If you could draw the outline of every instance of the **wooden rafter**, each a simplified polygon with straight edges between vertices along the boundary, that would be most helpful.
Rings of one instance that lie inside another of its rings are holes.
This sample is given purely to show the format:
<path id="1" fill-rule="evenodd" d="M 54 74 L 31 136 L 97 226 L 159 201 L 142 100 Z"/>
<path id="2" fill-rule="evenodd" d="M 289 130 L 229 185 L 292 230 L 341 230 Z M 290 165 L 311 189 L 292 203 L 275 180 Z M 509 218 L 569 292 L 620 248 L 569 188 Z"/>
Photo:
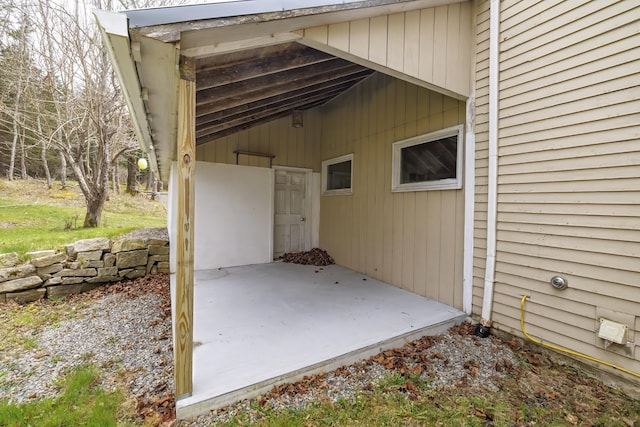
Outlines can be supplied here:
<path id="1" fill-rule="evenodd" d="M 296 43 L 287 43 L 280 45 L 267 47 L 198 59 L 196 67 L 196 131 L 197 145 L 291 114 L 292 110 L 303 110 L 322 105 L 371 74 L 373 70 Z"/>
<path id="2" fill-rule="evenodd" d="M 238 82 L 276 74 L 302 67 L 320 63 L 334 59 L 331 55 L 316 50 L 309 52 L 307 48 L 303 49 L 298 45 L 293 45 L 298 47 L 296 48 L 292 47 L 280 55 L 273 59 L 265 59 L 263 55 L 249 60 L 237 61 L 215 67 L 202 68 L 199 72 L 200 76 L 197 82 L 197 90 L 203 90 Z"/>
<path id="3" fill-rule="evenodd" d="M 260 100 L 259 102 L 254 102 L 233 108 L 223 110 L 198 118 L 196 123 L 198 131 L 217 126 L 229 121 L 253 117 L 257 114 L 264 114 L 271 110 L 285 110 L 304 109 L 306 105 L 316 101 L 322 100 L 326 101 L 338 95 L 353 85 L 354 81 L 358 81 L 370 73 L 364 70 L 363 72 L 348 76 L 332 81 L 301 88 L 284 94 L 280 94 Z"/>

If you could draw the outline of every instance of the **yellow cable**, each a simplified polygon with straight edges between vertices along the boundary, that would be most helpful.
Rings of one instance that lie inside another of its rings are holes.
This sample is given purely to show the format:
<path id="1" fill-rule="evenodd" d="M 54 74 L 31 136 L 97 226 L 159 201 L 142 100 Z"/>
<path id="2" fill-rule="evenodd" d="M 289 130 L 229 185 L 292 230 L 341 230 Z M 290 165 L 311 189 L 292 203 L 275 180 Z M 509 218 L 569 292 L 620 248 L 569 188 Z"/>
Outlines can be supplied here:
<path id="1" fill-rule="evenodd" d="M 559 351 L 603 364 L 612 368 L 640 378 L 640 373 L 635 372 L 619 366 L 610 363 L 600 359 L 551 344 L 544 343 L 542 340 L 535 339 L 528 334 L 525 329 L 525 302 L 529 295 L 524 295 L 521 300 L 521 329 L 525 337 L 531 341 L 540 345 Z"/>

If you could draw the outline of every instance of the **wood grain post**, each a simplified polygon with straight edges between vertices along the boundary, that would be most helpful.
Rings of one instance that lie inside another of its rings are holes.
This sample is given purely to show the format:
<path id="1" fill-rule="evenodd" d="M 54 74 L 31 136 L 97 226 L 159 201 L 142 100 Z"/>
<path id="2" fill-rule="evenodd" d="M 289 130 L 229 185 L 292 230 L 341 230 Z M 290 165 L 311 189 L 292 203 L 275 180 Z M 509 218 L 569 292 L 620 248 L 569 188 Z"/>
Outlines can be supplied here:
<path id="1" fill-rule="evenodd" d="M 178 178 L 177 183 L 178 198 L 176 255 L 177 259 L 176 270 L 175 314 L 174 335 L 174 371 L 176 400 L 191 396 L 193 389 L 193 308 L 194 286 L 194 222 L 195 200 L 195 111 L 196 89 L 195 80 L 188 64 L 182 63 L 181 68 L 181 78 L 179 82 L 177 143 Z"/>

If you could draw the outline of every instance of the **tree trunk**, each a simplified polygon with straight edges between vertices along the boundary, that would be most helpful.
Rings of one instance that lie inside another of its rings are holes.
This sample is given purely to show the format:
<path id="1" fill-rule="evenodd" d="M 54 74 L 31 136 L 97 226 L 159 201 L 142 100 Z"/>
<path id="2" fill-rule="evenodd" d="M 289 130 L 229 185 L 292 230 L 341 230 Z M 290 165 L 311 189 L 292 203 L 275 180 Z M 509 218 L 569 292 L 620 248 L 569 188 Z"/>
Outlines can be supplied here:
<path id="1" fill-rule="evenodd" d="M 137 176 L 137 169 L 136 160 L 134 156 L 129 156 L 127 160 L 127 192 L 132 195 L 136 194 Z"/>
<path id="2" fill-rule="evenodd" d="M 22 62 L 24 56 L 26 39 L 25 40 L 26 28 L 26 23 L 24 15 L 22 18 L 23 19 L 20 32 L 20 52 L 17 60 L 20 61 L 18 72 L 18 80 L 16 86 L 15 102 L 14 106 L 12 122 L 13 126 L 13 137 L 11 149 L 9 170 L 8 173 L 8 179 L 13 181 L 14 177 L 15 161 L 18 139 L 20 135 L 20 128 L 19 124 L 20 116 L 20 106 L 22 91 L 23 80 L 22 65 L 21 60 Z"/>
<path id="3" fill-rule="evenodd" d="M 46 143 L 43 139 L 42 144 L 41 159 L 43 167 L 45 173 L 45 177 L 47 182 L 47 188 L 51 189 L 52 185 L 52 180 L 49 167 L 48 166 L 48 162 L 46 157 L 47 153 Z"/>
<path id="4" fill-rule="evenodd" d="M 47 183 L 47 188 L 51 189 L 52 185 L 52 181 L 49 166 L 48 168 L 47 151 L 47 144 L 45 138 L 41 138 L 42 143 L 41 156 L 42 165 L 44 170 Z M 39 134 L 42 135 L 42 129 L 40 117 L 39 116 L 37 121 Z"/>
<path id="5" fill-rule="evenodd" d="M 84 222 L 83 227 L 87 228 L 98 227 L 101 221 L 101 216 L 104 204 L 104 198 L 97 197 L 95 198 L 87 199 L 87 208 Z"/>
<path id="6" fill-rule="evenodd" d="M 67 159 L 78 181 L 78 184 L 85 198 L 87 205 L 85 219 L 83 225 L 84 228 L 97 227 L 100 225 L 102 211 L 108 192 L 108 177 L 109 163 L 105 161 L 104 157 L 102 158 L 99 172 L 96 177 L 96 181 L 88 181 L 86 176 L 83 172 L 83 159 L 76 161 L 69 153 L 65 153 L 69 156 Z"/>
<path id="7" fill-rule="evenodd" d="M 118 163 L 117 161 L 113 163 L 112 172 L 112 180 L 113 190 L 117 193 L 115 194 L 120 194 L 119 179 L 119 170 Z"/>
<path id="8" fill-rule="evenodd" d="M 20 175 L 22 180 L 26 180 L 27 178 L 27 171 L 25 159 L 25 137 L 26 137 L 24 129 L 23 130 L 20 139 Z"/>
<path id="9" fill-rule="evenodd" d="M 15 178 L 14 177 L 15 161 L 17 145 L 18 137 L 18 126 L 17 121 L 15 118 L 13 121 L 13 137 L 10 157 L 10 161 L 7 178 L 11 181 Z"/>
<path id="10" fill-rule="evenodd" d="M 67 183 L 67 164 L 66 159 L 63 153 L 60 153 L 61 160 L 60 173 L 61 186 L 66 189 Z"/>

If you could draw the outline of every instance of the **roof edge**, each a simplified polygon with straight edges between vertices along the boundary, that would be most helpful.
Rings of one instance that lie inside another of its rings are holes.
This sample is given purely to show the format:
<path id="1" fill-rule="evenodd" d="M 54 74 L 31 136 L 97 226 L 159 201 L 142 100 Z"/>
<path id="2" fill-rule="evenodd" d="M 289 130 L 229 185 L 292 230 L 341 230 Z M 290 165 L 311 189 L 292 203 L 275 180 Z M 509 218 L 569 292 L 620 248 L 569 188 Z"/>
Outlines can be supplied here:
<path id="1" fill-rule="evenodd" d="M 401 7 L 414 4 L 420 7 L 430 7 L 453 2 L 460 2 L 466 0 L 362 0 L 347 2 L 338 2 L 334 0 L 243 0 L 238 1 L 134 10 L 125 12 L 129 18 L 129 26 L 135 33 L 166 42 L 178 42 L 183 32 L 246 24 L 255 24 L 281 20 L 301 18 L 317 15 L 333 15 L 358 10 L 397 6 Z"/>
<path id="2" fill-rule="evenodd" d="M 128 20 L 125 14 L 97 10 L 93 12 L 104 44 L 121 87 L 140 148 L 148 155 L 152 169 L 156 174 L 160 175 L 147 118 L 135 65 L 130 53 L 130 40 L 128 30 Z M 135 76 L 135 79 L 127 79 L 124 75 Z"/>
<path id="3" fill-rule="evenodd" d="M 350 1 L 328 0 L 234 0 L 214 3 L 196 4 L 129 10 L 124 12 L 129 20 L 130 28 L 138 28 L 181 23 L 182 22 L 229 18 L 242 16 L 275 13 L 288 13 L 295 12 L 307 14 L 318 13 L 318 9 L 328 8 L 332 11 L 346 10 L 355 8 L 372 7 L 389 4 L 406 2 L 412 0 L 364 0 Z"/>

